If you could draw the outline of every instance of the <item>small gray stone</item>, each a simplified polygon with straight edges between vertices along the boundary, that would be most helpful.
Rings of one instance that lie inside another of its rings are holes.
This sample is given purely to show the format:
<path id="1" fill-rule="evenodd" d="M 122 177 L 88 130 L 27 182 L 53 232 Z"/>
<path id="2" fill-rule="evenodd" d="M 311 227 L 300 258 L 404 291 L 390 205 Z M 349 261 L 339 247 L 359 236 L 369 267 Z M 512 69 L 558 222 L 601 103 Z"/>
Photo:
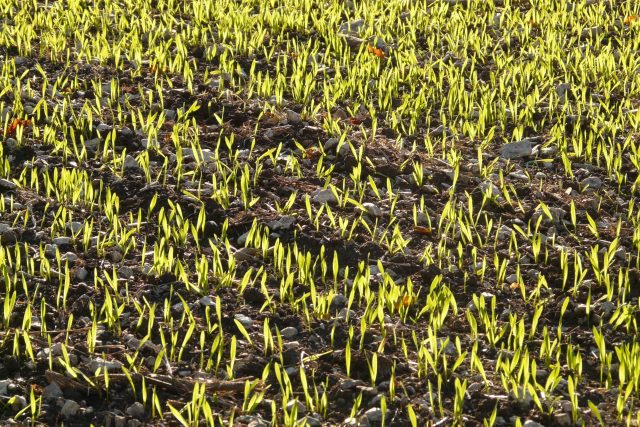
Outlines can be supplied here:
<path id="1" fill-rule="evenodd" d="M 72 244 L 72 239 L 71 237 L 61 236 L 62 237 L 57 237 L 52 240 L 53 244 L 58 245 L 56 246 L 68 245 Z"/>
<path id="2" fill-rule="evenodd" d="M 601 188 L 603 184 L 602 180 L 599 177 L 593 176 L 585 178 L 581 182 L 581 187 L 584 191 L 584 189 L 588 189 L 597 190 Z"/>
<path id="3" fill-rule="evenodd" d="M 78 234 L 79 233 L 83 230 L 84 226 L 85 225 L 81 222 L 77 221 L 71 221 L 66 224 L 67 230 L 68 230 L 74 234 Z"/>
<path id="4" fill-rule="evenodd" d="M 446 355 L 451 356 L 458 356 L 458 351 L 455 345 L 451 342 L 450 341 L 447 345 L 443 350 Z"/>
<path id="5" fill-rule="evenodd" d="M 533 148 L 531 140 L 527 139 L 523 139 L 523 140 L 515 142 L 508 143 L 501 147 L 500 152 L 501 157 L 508 159 L 516 159 L 529 156 L 532 154 L 532 148 Z"/>
<path id="6" fill-rule="evenodd" d="M 570 83 L 564 82 L 557 85 L 556 84 L 555 90 L 557 95 L 561 100 L 565 100 L 567 92 L 569 91 L 571 87 Z"/>
<path id="7" fill-rule="evenodd" d="M 345 22 L 339 27 L 338 32 L 341 34 L 359 33 L 363 29 L 365 22 L 362 18 L 354 21 Z"/>
<path id="8" fill-rule="evenodd" d="M 63 397 L 63 393 L 61 389 L 57 383 L 53 382 L 47 386 L 43 389 L 43 394 L 42 394 L 45 401 L 52 401 L 57 399 L 61 397 Z"/>
<path id="9" fill-rule="evenodd" d="M 83 267 L 81 267 L 76 270 L 76 274 L 75 275 L 78 280 L 83 281 L 87 278 L 89 273 L 88 270 Z"/>
<path id="10" fill-rule="evenodd" d="M 340 389 L 343 390 L 350 390 L 355 388 L 358 384 L 355 380 L 349 379 L 344 379 L 340 384 Z"/>
<path id="11" fill-rule="evenodd" d="M 164 111 L 166 119 L 169 120 L 175 120 L 176 116 L 176 111 L 172 109 L 165 109 Z"/>
<path id="12" fill-rule="evenodd" d="M 560 413 L 554 414 L 553 420 L 554 420 L 555 425 L 567 427 L 573 425 L 572 420 L 570 414 L 566 413 L 567 412 L 564 412 Z"/>
<path id="13" fill-rule="evenodd" d="M 377 423 L 381 421 L 382 421 L 382 416 L 383 414 L 381 409 L 379 408 L 371 408 L 364 413 L 364 416 L 368 422 L 373 423 Z"/>
<path id="14" fill-rule="evenodd" d="M 51 257 L 55 256 L 58 248 L 56 244 L 46 244 L 44 250 L 46 256 Z"/>
<path id="15" fill-rule="evenodd" d="M 125 427 L 126 425 L 126 417 L 118 415 L 115 415 L 114 418 L 114 427 Z"/>
<path id="16" fill-rule="evenodd" d="M 320 420 L 320 416 L 317 417 L 313 416 L 307 416 L 305 419 L 308 426 L 311 427 L 321 427 L 322 425 L 322 421 Z"/>
<path id="17" fill-rule="evenodd" d="M 63 417 L 68 418 L 75 416 L 78 412 L 80 408 L 80 405 L 76 402 L 72 400 L 66 400 L 63 406 L 60 411 L 60 413 Z"/>
<path id="18" fill-rule="evenodd" d="M 293 338 L 298 335 L 298 330 L 294 327 L 284 327 L 280 332 L 281 337 L 287 339 Z"/>
<path id="19" fill-rule="evenodd" d="M 357 314 L 352 310 L 347 310 L 347 308 L 346 307 L 341 309 L 337 316 L 337 318 L 343 320 L 347 320 L 347 316 L 349 319 L 353 319 L 353 317 Z"/>
<path id="20" fill-rule="evenodd" d="M 378 206 L 373 203 L 367 202 L 362 204 L 362 206 L 366 211 L 368 215 L 375 217 L 380 217 L 383 215 L 382 211 L 379 206 Z"/>
<path id="21" fill-rule="evenodd" d="M 210 296 L 205 296 L 201 298 L 200 297 L 199 304 L 206 307 L 207 306 L 215 306 L 215 302 L 213 300 Z"/>
<path id="22" fill-rule="evenodd" d="M 145 413 L 145 409 L 143 404 L 139 402 L 134 402 L 133 404 L 126 408 L 125 413 L 130 416 L 134 418 L 140 418 L 144 417 Z"/>
<path id="23" fill-rule="evenodd" d="M 118 268 L 117 272 L 119 277 L 125 279 L 129 279 L 133 277 L 134 276 L 134 272 L 133 271 L 130 267 L 126 266 L 122 266 Z"/>
<path id="24" fill-rule="evenodd" d="M 0 395 L 7 395 L 9 386 L 10 385 L 12 384 L 11 380 L 7 380 L 9 379 L 5 380 L 0 380 Z"/>
<path id="25" fill-rule="evenodd" d="M 234 420 L 240 423 L 244 424 L 248 426 L 251 425 L 254 427 L 265 427 L 269 425 L 269 424 L 264 421 L 260 416 L 248 415 L 240 415 Z"/>
<path id="26" fill-rule="evenodd" d="M 296 221 L 296 217 L 289 215 L 285 215 L 278 219 L 279 220 L 272 221 L 267 224 L 269 228 L 273 231 L 282 230 L 288 230 L 294 225 Z"/>
<path id="27" fill-rule="evenodd" d="M 529 391 L 519 387 L 517 397 L 512 391 L 511 396 L 519 403 L 521 410 L 529 410 L 533 403 L 533 398 L 529 392 Z M 502 353 L 503 356 L 506 357 L 506 353 Z"/>
<path id="28" fill-rule="evenodd" d="M 296 399 L 292 399 L 287 403 L 286 408 L 287 412 L 291 412 L 296 406 L 297 410 L 297 414 L 299 415 L 303 415 L 306 413 L 307 409 L 305 405 L 303 403 Z"/>
<path id="29" fill-rule="evenodd" d="M 338 201 L 337 197 L 334 194 L 332 190 L 327 188 L 327 189 L 318 190 L 314 192 L 313 197 L 313 202 L 324 204 L 324 203 L 333 204 L 337 203 Z"/>
<path id="30" fill-rule="evenodd" d="M 109 125 L 104 123 L 100 123 L 96 128 L 98 132 L 103 133 L 108 132 L 112 130 L 112 126 Z"/>
<path id="31" fill-rule="evenodd" d="M 526 420 L 523 425 L 523 427 L 545 427 L 545 426 L 535 421 L 531 420 Z"/>
<path id="32" fill-rule="evenodd" d="M 601 304 L 601 308 L 603 316 L 608 316 L 612 314 L 615 310 L 616 306 L 613 302 L 609 301 L 603 301 Z"/>
<path id="33" fill-rule="evenodd" d="M 123 260 L 123 254 L 120 252 L 116 250 L 114 250 L 110 252 L 110 258 L 113 263 L 117 263 Z"/>
<path id="34" fill-rule="evenodd" d="M 447 127 L 443 125 L 440 125 L 431 131 L 430 130 L 430 135 L 436 137 L 448 136 L 453 135 L 453 133 L 450 128 Z"/>
<path id="35" fill-rule="evenodd" d="M 13 190 L 17 188 L 17 184 L 12 181 L 5 179 L 0 179 L 0 189 L 5 190 Z"/>
<path id="36" fill-rule="evenodd" d="M 238 237 L 237 242 L 238 246 L 244 246 L 247 240 L 249 233 L 248 231 Z"/>
<path id="37" fill-rule="evenodd" d="M 237 261 L 241 261 L 248 260 L 252 259 L 260 254 L 260 252 L 258 249 L 250 247 L 245 247 L 238 249 L 234 254 L 234 256 Z"/>
<path id="38" fill-rule="evenodd" d="M 133 156 L 129 155 L 128 154 L 125 158 L 123 168 L 124 166 L 124 170 L 128 170 L 129 171 L 134 170 L 139 168 L 138 162 L 136 160 Z"/>
<path id="39" fill-rule="evenodd" d="M 512 234 L 512 230 L 509 226 L 505 225 L 503 225 L 498 229 L 497 236 L 498 241 L 504 241 L 510 238 Z"/>
<path id="40" fill-rule="evenodd" d="M 338 138 L 332 137 L 333 138 L 329 138 L 324 144 L 323 147 L 325 151 L 328 151 L 338 146 L 339 140 Z"/>
<path id="41" fill-rule="evenodd" d="M 336 294 L 331 301 L 330 306 L 330 310 L 333 312 L 337 311 L 347 306 L 348 300 L 344 295 L 340 294 Z"/>
<path id="42" fill-rule="evenodd" d="M 92 372 L 98 371 L 96 370 L 100 368 L 103 370 L 107 369 L 106 370 L 110 372 L 118 371 L 123 367 L 122 363 L 116 360 L 112 361 L 106 361 L 100 358 L 95 358 L 97 359 L 91 360 L 88 364 L 88 369 Z"/>
<path id="43" fill-rule="evenodd" d="M 88 154 L 94 154 L 98 151 L 100 143 L 100 139 L 98 138 L 94 138 L 84 142 L 84 145 L 86 150 Z"/>
<path id="44" fill-rule="evenodd" d="M 296 124 L 301 122 L 301 115 L 298 113 L 294 111 L 289 109 L 285 109 L 286 116 L 287 118 L 287 122 L 290 124 Z"/>
<path id="45" fill-rule="evenodd" d="M 61 258 L 62 261 L 68 261 L 70 265 L 72 265 L 78 260 L 78 256 L 75 253 L 71 252 L 66 252 Z"/>
<path id="46" fill-rule="evenodd" d="M 13 138 L 7 138 L 7 139 L 5 142 L 5 148 L 7 152 L 12 152 L 16 149 L 18 148 L 18 141 Z"/>
<path id="47" fill-rule="evenodd" d="M 526 174 L 522 173 L 514 172 L 512 172 L 508 174 L 508 178 L 509 177 L 513 179 L 525 182 L 529 182 L 529 178 Z"/>
<path id="48" fill-rule="evenodd" d="M 7 224 L 1 223 L 0 224 L 0 242 L 6 244 L 16 243 L 17 237 L 14 229 Z"/>
<path id="49" fill-rule="evenodd" d="M 18 411 L 23 409 L 27 407 L 28 403 L 25 397 L 20 395 L 14 395 L 13 398 L 13 402 L 12 406 L 14 410 Z"/>
<path id="50" fill-rule="evenodd" d="M 551 207 L 550 209 L 549 207 L 549 213 L 550 211 L 552 217 L 551 220 L 556 224 L 561 224 L 563 220 L 567 213 L 564 209 L 555 207 Z"/>
<path id="51" fill-rule="evenodd" d="M 234 314 L 234 318 L 239 321 L 244 328 L 247 329 L 251 328 L 253 325 L 253 320 L 249 317 L 243 314 Z"/>

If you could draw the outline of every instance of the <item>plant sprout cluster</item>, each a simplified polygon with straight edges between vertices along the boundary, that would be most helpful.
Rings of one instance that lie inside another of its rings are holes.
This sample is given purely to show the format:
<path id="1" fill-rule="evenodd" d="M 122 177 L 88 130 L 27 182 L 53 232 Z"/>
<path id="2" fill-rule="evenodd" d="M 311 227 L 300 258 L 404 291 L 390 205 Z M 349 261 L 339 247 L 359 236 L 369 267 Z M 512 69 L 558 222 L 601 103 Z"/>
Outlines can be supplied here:
<path id="1" fill-rule="evenodd" d="M 640 149 L 640 12 L 635 1 L 495 0 L 193 0 L 0 0 L 0 351 L 0 420 L 28 425 L 347 426 L 634 426 L 640 424 L 640 207 Z"/>

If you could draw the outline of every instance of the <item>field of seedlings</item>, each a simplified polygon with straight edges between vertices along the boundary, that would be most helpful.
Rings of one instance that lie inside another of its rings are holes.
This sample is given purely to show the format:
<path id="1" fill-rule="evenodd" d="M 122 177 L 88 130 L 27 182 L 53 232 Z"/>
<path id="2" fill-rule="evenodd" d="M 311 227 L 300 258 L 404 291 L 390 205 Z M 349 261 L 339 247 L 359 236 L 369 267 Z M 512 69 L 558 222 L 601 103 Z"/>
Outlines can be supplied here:
<path id="1" fill-rule="evenodd" d="M 640 415 L 640 5 L 629 0 L 0 0 L 0 424 L 32 426 L 451 426 L 504 427 L 639 426 Z"/>

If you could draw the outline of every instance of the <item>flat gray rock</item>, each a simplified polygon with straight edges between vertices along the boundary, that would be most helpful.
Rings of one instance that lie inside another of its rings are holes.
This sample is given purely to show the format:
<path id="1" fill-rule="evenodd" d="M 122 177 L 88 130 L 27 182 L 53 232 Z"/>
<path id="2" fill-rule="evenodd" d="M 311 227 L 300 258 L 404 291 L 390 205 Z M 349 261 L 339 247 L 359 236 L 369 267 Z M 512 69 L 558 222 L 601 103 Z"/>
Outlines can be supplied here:
<path id="1" fill-rule="evenodd" d="M 500 148 L 500 157 L 507 159 L 516 159 L 526 157 L 532 154 L 533 145 L 530 139 L 525 139 L 515 142 L 507 143 Z"/>

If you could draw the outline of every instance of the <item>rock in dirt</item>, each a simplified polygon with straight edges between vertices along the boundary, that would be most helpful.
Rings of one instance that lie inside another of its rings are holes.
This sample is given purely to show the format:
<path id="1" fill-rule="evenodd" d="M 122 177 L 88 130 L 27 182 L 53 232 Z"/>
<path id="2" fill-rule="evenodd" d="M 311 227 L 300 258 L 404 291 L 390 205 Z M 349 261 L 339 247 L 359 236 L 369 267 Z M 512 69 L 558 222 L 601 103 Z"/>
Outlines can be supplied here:
<path id="1" fill-rule="evenodd" d="M 317 190 L 313 196 L 313 201 L 317 203 L 323 204 L 325 203 L 334 204 L 338 202 L 338 200 L 331 189 L 323 189 L 321 190 Z"/>
<path id="2" fill-rule="evenodd" d="M 106 361 L 100 358 L 95 359 L 90 361 L 88 365 L 88 369 L 93 372 L 100 368 L 104 370 L 105 369 L 110 372 L 118 371 L 123 367 L 122 363 L 116 360 L 110 361 Z"/>
<path id="3" fill-rule="evenodd" d="M 362 207 L 367 211 L 365 212 L 369 215 L 377 218 L 382 216 L 383 215 L 382 211 L 379 206 L 378 206 L 373 203 L 367 202 L 362 204 Z"/>
<path id="4" fill-rule="evenodd" d="M 210 296 L 204 296 L 199 300 L 199 304 L 206 307 L 209 306 L 215 306 L 215 302 L 213 300 Z"/>
<path id="5" fill-rule="evenodd" d="M 23 409 L 27 407 L 27 401 L 25 397 L 20 395 L 16 395 L 12 397 L 14 398 L 12 406 L 15 411 L 18 411 Z"/>
<path id="6" fill-rule="evenodd" d="M 322 423 L 321 418 L 318 414 L 317 418 L 316 416 L 308 416 L 305 418 L 306 424 L 310 427 L 321 427 Z"/>
<path id="7" fill-rule="evenodd" d="M 14 229 L 7 224 L 3 223 L 0 223 L 0 242 L 4 244 L 11 244 L 16 242 L 17 238 L 16 234 Z"/>
<path id="8" fill-rule="evenodd" d="M 11 380 L 0 380 L 0 395 L 7 395 L 8 393 L 8 389 L 10 384 L 12 383 Z"/>
<path id="9" fill-rule="evenodd" d="M 288 230 L 295 224 L 296 220 L 295 216 L 289 215 L 285 215 L 278 219 L 279 220 L 272 221 L 267 224 L 271 231 L 284 230 Z"/>
<path id="10" fill-rule="evenodd" d="M 253 320 L 249 317 L 243 314 L 237 314 L 233 317 L 237 320 L 238 320 L 245 329 L 251 328 L 253 325 Z"/>
<path id="11" fill-rule="evenodd" d="M 72 239 L 71 237 L 61 236 L 62 237 L 57 237 L 52 240 L 53 244 L 58 245 L 56 246 L 68 245 L 72 244 Z"/>
<path id="12" fill-rule="evenodd" d="M 84 223 L 77 221 L 71 221 L 73 222 L 68 222 L 66 225 L 68 231 L 72 232 L 73 234 L 77 234 L 81 232 L 84 227 Z"/>
<path id="13" fill-rule="evenodd" d="M 533 398 L 529 391 L 519 388 L 517 397 L 512 391 L 511 397 L 518 402 L 521 409 L 526 410 L 530 409 L 533 404 Z"/>
<path id="14" fill-rule="evenodd" d="M 61 407 L 60 413 L 63 417 L 68 418 L 75 416 L 78 412 L 80 408 L 79 404 L 73 400 L 66 400 L 62 408 Z"/>
<path id="15" fill-rule="evenodd" d="M 138 169 L 139 167 L 138 163 L 134 157 L 130 155 L 126 155 L 123 166 L 125 171 L 130 171 Z"/>
<path id="16" fill-rule="evenodd" d="M 338 319 L 343 320 L 347 320 L 347 318 L 352 319 L 356 315 L 355 311 L 351 310 L 347 310 L 347 308 L 346 307 L 341 309 L 337 316 Z"/>
<path id="17" fill-rule="evenodd" d="M 572 425 L 571 415 L 565 412 L 561 412 L 561 413 L 554 414 L 553 420 L 555 425 L 564 427 L 568 427 Z"/>
<path id="18" fill-rule="evenodd" d="M 53 401 L 61 397 L 63 397 L 63 393 L 61 389 L 57 383 L 53 382 L 43 389 L 43 393 L 42 395 L 45 401 Z"/>
<path id="19" fill-rule="evenodd" d="M 383 414 L 381 409 L 379 408 L 371 408 L 364 413 L 363 417 L 362 417 L 364 422 L 365 419 L 368 423 L 378 423 L 382 420 L 382 416 Z"/>
<path id="20" fill-rule="evenodd" d="M 571 87 L 570 83 L 564 82 L 563 83 L 559 83 L 555 88 L 556 93 L 558 96 L 562 101 L 566 99 L 566 95 L 568 91 L 569 91 Z"/>
<path id="21" fill-rule="evenodd" d="M 76 274 L 75 275 L 78 280 L 83 281 L 87 278 L 89 274 L 88 270 L 83 267 L 80 267 L 80 268 L 76 270 Z"/>
<path id="22" fill-rule="evenodd" d="M 359 33 L 364 27 L 365 23 L 364 19 L 360 19 L 342 23 L 338 30 L 339 34 Z"/>
<path id="23" fill-rule="evenodd" d="M 58 248 L 59 247 L 55 244 L 46 244 L 44 250 L 46 256 L 51 257 L 55 256 Z"/>
<path id="24" fill-rule="evenodd" d="M 254 427 L 265 427 L 269 425 L 268 423 L 263 420 L 260 416 L 248 415 L 240 415 L 234 420 L 236 421 L 243 424 L 248 426 L 250 425 Z"/>
<path id="25" fill-rule="evenodd" d="M 306 407 L 303 403 L 296 399 L 292 399 L 287 403 L 286 408 L 287 412 L 291 412 L 294 408 L 295 406 L 297 409 L 297 414 L 300 415 L 304 415 L 307 411 Z"/>
<path id="26" fill-rule="evenodd" d="M 324 150 L 328 152 L 330 150 L 338 146 L 339 140 L 338 138 L 333 137 L 331 138 L 330 138 L 325 142 L 323 146 Z"/>
<path id="27" fill-rule="evenodd" d="M 0 179 L 0 190 L 13 190 L 17 188 L 17 184 L 16 184 L 12 181 L 5 179 Z"/>
<path id="28" fill-rule="evenodd" d="M 140 402 L 136 402 L 126 408 L 125 413 L 128 415 L 134 418 L 140 418 L 144 417 L 145 411 L 144 405 Z"/>
<path id="29" fill-rule="evenodd" d="M 349 34 L 340 34 L 341 37 L 344 38 L 350 48 L 358 49 L 364 42 L 363 38 L 356 37 Z"/>
<path id="30" fill-rule="evenodd" d="M 108 132 L 112 130 L 112 126 L 109 125 L 104 123 L 100 123 L 96 128 L 97 131 L 101 133 L 103 133 Z"/>
<path id="31" fill-rule="evenodd" d="M 245 247 L 238 250 L 234 253 L 234 256 L 237 261 L 242 261 L 251 259 L 260 254 L 260 252 L 258 249 L 250 247 Z"/>
<path id="32" fill-rule="evenodd" d="M 287 118 L 287 122 L 290 124 L 296 124 L 301 123 L 302 119 L 300 114 L 290 109 L 285 109 L 286 116 Z"/>
<path id="33" fill-rule="evenodd" d="M 581 187 L 583 190 L 588 189 L 597 190 L 601 188 L 603 184 L 602 180 L 599 177 L 593 176 L 585 178 L 581 182 Z"/>
<path id="34" fill-rule="evenodd" d="M 343 390 L 351 390 L 355 388 L 358 384 L 359 383 L 354 380 L 350 379 L 344 379 L 340 384 L 340 389 Z"/>
<path id="35" fill-rule="evenodd" d="M 70 265 L 72 265 L 78 260 L 78 256 L 75 253 L 71 252 L 67 252 L 61 257 L 61 261 L 65 261 L 69 262 Z"/>
<path id="36" fill-rule="evenodd" d="M 86 150 L 88 154 L 92 155 L 96 153 L 98 151 L 100 143 L 100 139 L 98 138 L 94 138 L 84 142 L 84 145 Z"/>
<path id="37" fill-rule="evenodd" d="M 331 313 L 332 312 L 338 311 L 347 306 L 348 300 L 344 295 L 340 294 L 336 294 L 331 301 L 330 306 Z"/>
<path id="38" fill-rule="evenodd" d="M 526 157 L 531 155 L 533 146 L 531 139 L 525 139 L 515 142 L 507 143 L 500 148 L 500 154 L 502 158 L 509 159 L 516 159 Z"/>
<path id="39" fill-rule="evenodd" d="M 532 420 L 528 420 L 524 422 L 523 427 L 545 427 L 544 425 Z"/>
<path id="40" fill-rule="evenodd" d="M 440 125 L 431 131 L 430 130 L 430 135 L 436 137 L 445 137 L 453 135 L 453 133 L 451 129 L 443 125 Z"/>
<path id="41" fill-rule="evenodd" d="M 478 189 L 484 194 L 485 193 L 489 193 L 491 197 L 498 199 L 502 198 L 502 193 L 500 189 L 494 184 L 490 180 L 486 180 L 484 181 L 478 185 Z"/>
<path id="42" fill-rule="evenodd" d="M 280 332 L 281 337 L 287 339 L 293 338 L 293 337 L 297 336 L 298 332 L 298 330 L 294 327 L 284 327 Z"/>

